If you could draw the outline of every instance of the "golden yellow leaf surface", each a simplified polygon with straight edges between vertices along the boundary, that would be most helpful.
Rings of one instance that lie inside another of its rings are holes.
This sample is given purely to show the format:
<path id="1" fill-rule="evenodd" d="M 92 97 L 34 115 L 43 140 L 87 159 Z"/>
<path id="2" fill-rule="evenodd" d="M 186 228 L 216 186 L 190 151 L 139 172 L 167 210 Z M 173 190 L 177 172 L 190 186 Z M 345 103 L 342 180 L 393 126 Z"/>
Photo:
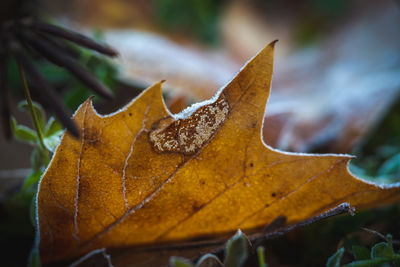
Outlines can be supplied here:
<path id="1" fill-rule="evenodd" d="M 261 136 L 263 118 L 271 84 L 274 44 L 272 42 L 246 64 L 233 80 L 221 90 L 213 99 L 196 105 L 173 117 L 167 110 L 163 102 L 160 83 L 150 87 L 123 109 L 111 115 L 101 116 L 96 113 L 90 99 L 80 106 L 74 117 L 81 129 L 81 137 L 78 141 L 65 133 L 40 184 L 37 200 L 38 214 L 40 259 L 45 263 L 75 258 L 95 249 L 174 243 L 232 233 L 240 228 L 245 232 L 261 229 L 280 216 L 285 216 L 288 224 L 299 222 L 323 212 L 345 201 L 356 207 L 372 206 L 394 201 L 400 198 L 399 187 L 385 188 L 359 180 L 348 172 L 347 165 L 351 157 L 344 155 L 314 155 L 286 153 L 274 150 L 263 143 Z"/>

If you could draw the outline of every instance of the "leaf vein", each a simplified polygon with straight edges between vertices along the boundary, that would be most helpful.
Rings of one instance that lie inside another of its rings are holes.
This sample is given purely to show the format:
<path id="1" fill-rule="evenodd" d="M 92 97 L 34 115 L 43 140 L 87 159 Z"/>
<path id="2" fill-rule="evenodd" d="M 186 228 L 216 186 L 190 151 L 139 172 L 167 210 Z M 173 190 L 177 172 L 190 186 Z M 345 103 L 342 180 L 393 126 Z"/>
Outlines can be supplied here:
<path id="1" fill-rule="evenodd" d="M 76 183 L 74 205 L 74 219 L 73 217 L 74 231 L 73 236 L 76 241 L 76 245 L 78 246 L 80 242 L 80 239 L 78 235 L 79 231 L 78 222 L 78 218 L 79 206 L 78 208 L 79 203 L 80 185 L 80 179 L 81 173 L 80 175 L 81 160 L 83 152 L 83 147 L 85 143 L 85 127 L 87 110 L 87 106 L 86 104 L 83 116 L 83 120 L 82 133 L 80 149 L 78 158 L 77 163 L 77 174 Z"/>

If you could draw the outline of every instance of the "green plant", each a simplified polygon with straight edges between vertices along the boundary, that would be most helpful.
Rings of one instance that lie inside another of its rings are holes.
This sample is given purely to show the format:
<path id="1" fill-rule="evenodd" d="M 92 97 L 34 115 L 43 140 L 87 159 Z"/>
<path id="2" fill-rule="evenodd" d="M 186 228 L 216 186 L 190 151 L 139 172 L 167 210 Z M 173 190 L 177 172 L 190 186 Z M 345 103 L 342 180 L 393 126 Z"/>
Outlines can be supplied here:
<path id="1" fill-rule="evenodd" d="M 37 189 L 37 184 L 44 171 L 49 163 L 49 153 L 53 153 L 57 146 L 63 132 L 62 126 L 53 116 L 46 120 L 46 114 L 43 108 L 38 103 L 32 102 L 30 106 L 26 100 L 19 103 L 18 108 L 27 112 L 32 106 L 33 113 L 37 120 L 38 129 L 34 130 L 24 125 L 19 124 L 14 117 L 11 117 L 11 129 L 16 140 L 34 146 L 31 156 L 31 162 L 32 170 L 25 180 L 21 189 L 23 193 L 31 196 L 30 203 L 31 203 L 30 207 L 31 221 L 34 226 L 36 222 L 35 215 L 35 196 Z"/>
<path id="2" fill-rule="evenodd" d="M 219 259 L 219 258 L 212 254 L 206 254 L 199 259 L 194 266 L 189 260 L 183 258 L 175 257 L 171 257 L 170 261 L 170 265 L 173 267 L 229 267 L 239 267 L 244 265 L 248 256 L 248 246 L 249 242 L 246 236 L 239 230 L 232 238 L 227 241 L 225 248 L 225 254 L 223 264 Z M 266 266 L 260 263 L 260 267 Z"/>
<path id="3" fill-rule="evenodd" d="M 245 235 L 239 230 L 232 238 L 227 241 L 225 248 L 225 254 L 223 263 L 216 255 L 210 254 L 206 254 L 199 259 L 194 266 L 188 259 L 177 257 L 171 257 L 170 262 L 170 267 L 239 267 L 244 265 L 248 257 L 248 253 L 249 241 Z M 259 267 L 268 267 L 265 261 L 264 252 L 264 247 L 260 245 L 257 249 L 257 253 L 259 265 Z"/>
<path id="4" fill-rule="evenodd" d="M 53 153 L 58 143 L 63 132 L 62 125 L 52 116 L 46 121 L 46 114 L 41 105 L 35 102 L 32 102 L 39 123 L 40 131 L 37 131 L 26 126 L 19 124 L 14 117 L 11 117 L 11 129 L 16 140 L 33 146 L 34 147 L 31 158 L 32 172 L 25 181 L 22 189 L 25 190 L 32 186 L 36 182 L 37 182 L 49 162 L 49 157 L 48 152 Z M 18 108 L 27 112 L 29 108 L 27 101 L 23 101 L 18 104 Z"/>
<path id="5" fill-rule="evenodd" d="M 386 237 L 386 242 L 381 242 L 376 244 L 372 247 L 370 251 L 365 247 L 361 246 L 352 246 L 352 253 L 355 260 L 351 262 L 344 265 L 340 265 L 341 260 L 345 250 L 343 246 L 333 254 L 328 260 L 326 266 L 329 267 L 370 267 L 377 266 L 381 267 L 392 266 L 400 266 L 400 251 L 396 253 L 393 248 L 393 242 L 392 237 L 389 233 Z"/>

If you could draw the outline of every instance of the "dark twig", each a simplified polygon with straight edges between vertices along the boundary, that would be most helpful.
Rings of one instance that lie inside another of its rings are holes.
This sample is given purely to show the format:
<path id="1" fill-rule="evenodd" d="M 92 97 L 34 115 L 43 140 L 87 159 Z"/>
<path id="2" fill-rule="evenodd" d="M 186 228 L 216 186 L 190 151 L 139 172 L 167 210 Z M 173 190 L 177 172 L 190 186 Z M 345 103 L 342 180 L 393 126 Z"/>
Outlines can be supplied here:
<path id="1" fill-rule="evenodd" d="M 81 34 L 70 31 L 57 26 L 52 25 L 44 23 L 37 22 L 33 22 L 31 26 L 36 30 L 41 32 L 62 38 L 75 43 L 79 45 L 109 56 L 114 57 L 118 55 L 117 51 L 110 47 L 99 43 Z"/>
<path id="2" fill-rule="evenodd" d="M 35 127 L 41 148 L 41 152 L 43 153 L 43 158 L 46 166 L 48 165 L 49 161 L 49 156 L 44 142 L 44 138 L 40 124 L 38 119 L 38 115 L 36 113 L 34 108 L 32 99 L 30 95 L 30 91 L 28 86 L 24 72 L 20 64 L 18 67 L 20 74 L 24 90 L 24 91 L 28 105 L 30 114 L 32 118 L 33 123 Z"/>
<path id="3" fill-rule="evenodd" d="M 276 238 L 274 237 L 280 236 L 288 232 L 302 227 L 307 226 L 322 220 L 335 216 L 342 214 L 347 213 L 353 216 L 355 211 L 355 208 L 351 207 L 350 204 L 346 203 L 342 203 L 336 207 L 329 210 L 328 211 L 304 221 L 287 227 L 283 226 L 271 232 L 263 234 L 262 236 L 258 235 L 255 235 L 250 238 L 253 240 L 262 237 L 266 239 Z"/>
<path id="4" fill-rule="evenodd" d="M 92 75 L 85 69 L 80 65 L 71 59 L 70 57 L 66 56 L 60 51 L 56 48 L 52 46 L 45 40 L 37 38 L 29 34 L 25 33 L 23 34 L 19 34 L 19 37 L 24 41 L 25 41 L 46 58 L 46 59 L 55 64 L 65 68 L 68 70 L 90 88 L 100 95 L 106 98 L 111 99 L 113 96 L 111 92 L 104 86 Z"/>
<path id="5" fill-rule="evenodd" d="M 367 232 L 375 235 L 386 241 L 387 241 L 387 238 L 382 234 L 377 231 L 367 228 L 363 227 L 361 227 L 361 229 Z"/>
<path id="6" fill-rule="evenodd" d="M 377 236 L 386 241 L 387 243 L 388 241 L 388 240 L 387 236 L 385 236 L 379 232 L 375 230 L 363 227 L 361 227 L 361 229 L 367 232 Z M 398 245 L 400 244 L 400 241 L 398 240 L 392 240 L 392 243 Z"/>
<path id="7" fill-rule="evenodd" d="M 33 81 L 36 85 L 37 90 L 36 91 L 40 96 L 56 114 L 62 123 L 74 137 L 79 137 L 79 131 L 76 125 L 67 112 L 62 103 L 53 91 L 43 76 L 27 58 L 22 51 L 18 49 L 18 45 L 13 45 L 13 51 L 18 62 L 25 69 L 29 76 Z"/>
<path id="8" fill-rule="evenodd" d="M 343 203 L 332 209 L 324 213 L 311 218 L 305 221 L 295 224 L 288 226 L 283 226 L 276 229 L 272 232 L 267 233 L 263 232 L 256 234 L 250 235 L 248 236 L 250 241 L 254 242 L 261 239 L 270 239 L 275 238 L 293 230 L 309 225 L 334 216 L 347 213 L 353 216 L 355 209 L 347 203 Z M 163 246 L 152 246 L 139 248 L 135 248 L 135 252 L 157 251 L 164 250 L 186 249 L 199 248 L 218 246 L 223 244 L 228 240 L 224 238 L 222 239 L 208 240 L 200 241 L 186 242 L 178 244 L 170 244 Z M 219 247 L 215 252 L 218 252 L 223 247 Z M 281 216 L 277 217 L 281 219 Z"/>
<path id="9" fill-rule="evenodd" d="M 2 21 L 0 28 L 0 90 L 1 104 L 0 116 L 3 117 L 4 128 L 6 136 L 11 136 L 10 117 L 10 112 L 7 94 L 7 54 L 4 48 L 10 48 L 14 53 L 14 55 L 25 70 L 35 85 L 32 89 L 37 90 L 40 97 L 56 114 L 60 120 L 75 137 L 79 135 L 78 129 L 67 113 L 60 99 L 54 92 L 41 73 L 36 69 L 34 64 L 30 60 L 35 59 L 26 56 L 26 53 L 36 56 L 43 57 L 49 61 L 65 69 L 87 86 L 93 90 L 99 95 L 109 99 L 112 98 L 112 92 L 107 89 L 101 82 L 77 62 L 80 57 L 80 51 L 71 46 L 73 43 L 79 46 L 113 57 L 118 55 L 117 51 L 107 45 L 102 44 L 83 35 L 60 27 L 38 21 L 31 12 L 33 8 L 29 8 L 27 13 L 15 14 L 6 21 Z"/>
<path id="10" fill-rule="evenodd" d="M 38 33 L 37 34 L 38 36 L 54 47 L 58 50 L 63 52 L 66 55 L 74 59 L 79 59 L 81 55 L 80 52 L 61 40 L 59 40 L 50 36 L 44 34 Z"/>

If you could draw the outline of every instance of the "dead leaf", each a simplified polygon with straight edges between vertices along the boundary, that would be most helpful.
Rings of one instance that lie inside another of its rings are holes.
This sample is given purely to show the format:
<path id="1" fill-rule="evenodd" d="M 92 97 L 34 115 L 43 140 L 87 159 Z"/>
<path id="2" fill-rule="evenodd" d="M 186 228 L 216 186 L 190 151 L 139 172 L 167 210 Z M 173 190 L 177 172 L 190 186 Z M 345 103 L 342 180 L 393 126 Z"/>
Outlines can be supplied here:
<path id="1" fill-rule="evenodd" d="M 288 8 L 280 11 L 273 8 L 265 9 L 252 7 L 242 1 L 232 1 L 223 16 L 223 34 L 227 48 L 243 62 L 264 46 L 266 40 L 277 37 L 285 45 L 283 49 L 279 46 L 271 95 L 264 125 L 270 126 L 275 129 L 271 135 L 268 127 L 264 127 L 264 141 L 275 148 L 300 152 L 319 151 L 345 153 L 351 151 L 371 132 L 400 95 L 400 62 L 398 58 L 400 51 L 400 36 L 397 31 L 400 20 L 400 11 L 396 2 L 386 0 L 382 1 L 359 2 L 352 1 L 353 11 L 340 23 L 336 23 L 333 29 L 324 33 L 323 38 L 302 49 L 295 49 L 293 38 L 298 27 L 298 22 Z M 279 13 L 276 17 L 267 12 Z"/>
<path id="2" fill-rule="evenodd" d="M 85 101 L 73 117 L 82 129 L 81 140 L 76 140 L 65 134 L 40 184 L 38 195 L 38 214 L 40 259 L 45 263 L 76 258 L 93 250 L 103 248 L 112 249 L 129 246 L 141 247 L 154 244 L 169 244 L 192 240 L 207 239 L 233 233 L 239 228 L 248 233 L 261 229 L 279 217 L 286 217 L 287 225 L 303 221 L 346 201 L 358 208 L 378 205 L 399 200 L 399 187 L 381 187 L 355 178 L 346 169 L 351 156 L 344 155 L 325 155 L 293 154 L 273 150 L 261 141 L 262 122 L 271 81 L 274 43 L 271 43 L 249 62 L 228 85 L 212 99 L 195 105 L 179 114 L 173 116 L 167 111 L 163 102 L 160 83 L 149 88 L 119 112 L 106 116 L 97 115 L 90 100 Z"/>
<path id="3" fill-rule="evenodd" d="M 136 83 L 151 85 L 160 80 L 160 77 L 167 80 L 164 85 L 168 91 L 178 92 L 182 94 L 198 100 L 202 100 L 207 99 L 213 96 L 218 88 L 227 83 L 240 66 L 237 62 L 233 61 L 224 51 L 218 50 L 207 50 L 192 42 L 187 41 L 183 44 L 177 42 L 163 36 L 155 33 L 132 30 L 109 30 L 104 33 L 105 41 L 111 45 L 116 45 L 121 55 L 121 75 L 123 79 Z"/>

